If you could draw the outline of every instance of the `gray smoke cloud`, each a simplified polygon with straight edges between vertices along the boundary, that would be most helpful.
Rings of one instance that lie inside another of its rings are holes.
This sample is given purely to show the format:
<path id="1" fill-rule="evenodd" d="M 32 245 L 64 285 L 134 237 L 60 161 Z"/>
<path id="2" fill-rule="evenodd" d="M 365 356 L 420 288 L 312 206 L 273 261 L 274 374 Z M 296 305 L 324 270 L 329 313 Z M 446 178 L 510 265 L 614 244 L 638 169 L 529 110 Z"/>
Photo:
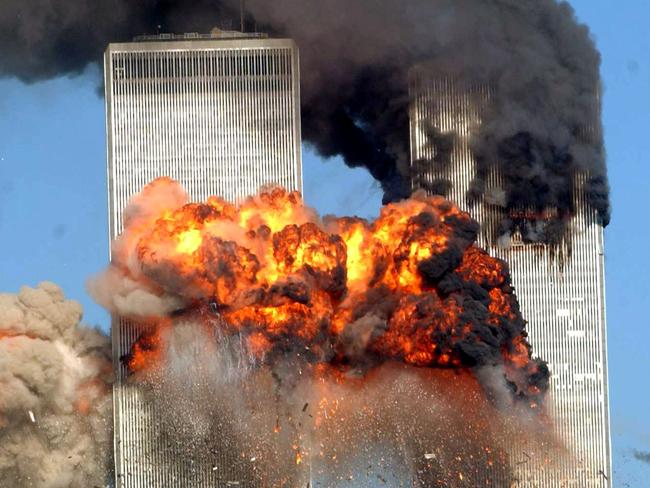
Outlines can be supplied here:
<path id="1" fill-rule="evenodd" d="M 634 450 L 634 458 L 640 461 L 645 463 L 650 464 L 650 452 L 644 451 Z"/>
<path id="2" fill-rule="evenodd" d="M 303 136 L 323 156 L 341 155 L 349 166 L 364 166 L 383 185 L 385 202 L 403 198 L 411 192 L 408 109 L 408 71 L 425 62 L 433 77 L 451 77 L 469 86 L 490 85 L 492 93 L 482 124 L 472 146 L 478 163 L 470 200 L 482 199 L 486 177 L 494 167 L 502 174 L 504 195 L 501 201 L 505 209 L 557 207 L 561 217 L 572 215 L 573 176 L 578 172 L 588 171 L 587 197 L 605 225 L 609 220 L 608 186 L 599 116 L 600 58 L 587 28 L 579 23 L 567 2 L 552 0 L 322 0 L 246 0 L 246 27 L 295 38 L 301 48 Z M 100 62 L 105 44 L 145 33 L 166 32 L 209 32 L 215 25 L 239 27 L 239 2 L 235 0 L 155 0 L 37 1 L 5 0 L 0 7 L 0 74 L 30 81 L 79 72 L 88 64 Z M 437 134 L 449 141 L 454 134 Z"/>
<path id="3" fill-rule="evenodd" d="M 110 381 L 112 370 L 110 359 L 110 340 L 99 331 L 79 326 L 83 308 L 78 303 L 66 300 L 60 288 L 50 282 L 43 282 L 35 288 L 23 287 L 18 294 L 0 294 L 0 485 L 14 488 L 84 488 L 105 486 L 112 453 L 112 427 Z"/>

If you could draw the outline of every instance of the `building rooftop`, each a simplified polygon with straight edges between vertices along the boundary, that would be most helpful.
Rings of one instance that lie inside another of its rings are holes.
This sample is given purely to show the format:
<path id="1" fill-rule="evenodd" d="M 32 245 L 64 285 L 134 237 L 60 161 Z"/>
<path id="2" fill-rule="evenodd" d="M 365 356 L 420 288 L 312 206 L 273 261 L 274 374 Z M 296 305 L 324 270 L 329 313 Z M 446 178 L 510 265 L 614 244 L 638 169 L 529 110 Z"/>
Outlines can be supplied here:
<path id="1" fill-rule="evenodd" d="M 163 41 L 175 40 L 184 41 L 196 39 L 204 40 L 221 39 L 257 39 L 268 38 L 268 34 L 256 32 L 245 32 L 229 30 L 223 30 L 215 28 L 209 33 L 186 33 L 182 34 L 162 33 L 151 35 L 142 35 L 134 37 L 133 41 L 138 42 Z"/>

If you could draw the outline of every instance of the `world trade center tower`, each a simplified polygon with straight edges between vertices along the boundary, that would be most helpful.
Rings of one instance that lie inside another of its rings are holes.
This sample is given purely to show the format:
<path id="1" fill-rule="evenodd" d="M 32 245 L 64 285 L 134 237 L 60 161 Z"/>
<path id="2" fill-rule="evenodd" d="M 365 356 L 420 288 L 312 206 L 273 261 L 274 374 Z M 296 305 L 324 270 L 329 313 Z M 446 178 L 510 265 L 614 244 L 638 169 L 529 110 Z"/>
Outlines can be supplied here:
<path id="1" fill-rule="evenodd" d="M 573 174 L 573 212 L 566 230 L 566 240 L 560 249 L 533 239 L 524 239 L 519 231 L 496 238 L 498 223 L 504 216 L 525 226 L 553 225 L 557 209 L 547 208 L 542 213 L 526 208 L 505 209 L 485 199 L 474 203 L 467 199 L 478 167 L 472 151 L 471 141 L 489 108 L 491 91 L 488 85 L 471 85 L 462 80 L 432 74 L 424 67 L 414 67 L 409 74 L 412 178 L 413 187 L 445 195 L 471 214 L 482 225 L 478 243 L 493 255 L 509 263 L 512 279 L 524 318 L 528 319 L 528 331 L 534 355 L 547 360 L 551 374 L 549 394 L 547 402 L 556 435 L 564 449 L 520 449 L 514 446 L 510 454 L 514 477 L 494 486 L 542 488 L 578 487 L 611 488 L 611 459 L 607 372 L 603 228 L 594 209 L 588 205 L 585 185 L 589 174 Z M 496 201 L 502 187 L 499 174 L 495 171 L 485 176 L 484 194 Z M 599 120 L 585 120 L 581 137 L 594 137 L 600 126 Z"/>
<path id="2" fill-rule="evenodd" d="M 129 199 L 156 177 L 167 176 L 179 181 L 187 191 L 192 201 L 201 201 L 214 194 L 234 202 L 254 193 L 263 185 L 280 185 L 290 190 L 302 190 L 298 49 L 291 39 L 272 39 L 262 34 L 215 31 L 211 34 L 162 35 L 137 38 L 134 42 L 109 44 L 105 54 L 105 81 L 108 158 L 109 229 L 111 241 L 122 232 L 124 223 L 122 213 Z M 140 388 L 127 380 L 127 372 L 120 359 L 142 332 L 139 326 L 115 317 L 112 326 L 113 355 L 116 374 L 114 389 L 115 463 L 116 487 L 247 486 L 245 469 L 226 448 L 219 450 L 209 463 L 168 445 L 159 435 L 156 407 L 148 403 Z"/>

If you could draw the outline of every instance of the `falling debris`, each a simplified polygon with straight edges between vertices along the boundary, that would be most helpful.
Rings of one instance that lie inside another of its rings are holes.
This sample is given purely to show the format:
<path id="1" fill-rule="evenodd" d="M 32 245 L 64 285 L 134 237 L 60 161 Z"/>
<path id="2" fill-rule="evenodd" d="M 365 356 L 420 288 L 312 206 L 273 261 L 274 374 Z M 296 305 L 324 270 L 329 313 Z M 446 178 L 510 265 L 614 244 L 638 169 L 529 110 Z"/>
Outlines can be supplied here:
<path id="1" fill-rule="evenodd" d="M 424 456 L 425 459 L 428 460 L 436 459 L 436 455 L 433 453 L 425 453 Z"/>
<path id="2" fill-rule="evenodd" d="M 29 417 L 32 423 L 34 423 L 36 422 L 34 414 L 31 410 L 28 411 Z"/>

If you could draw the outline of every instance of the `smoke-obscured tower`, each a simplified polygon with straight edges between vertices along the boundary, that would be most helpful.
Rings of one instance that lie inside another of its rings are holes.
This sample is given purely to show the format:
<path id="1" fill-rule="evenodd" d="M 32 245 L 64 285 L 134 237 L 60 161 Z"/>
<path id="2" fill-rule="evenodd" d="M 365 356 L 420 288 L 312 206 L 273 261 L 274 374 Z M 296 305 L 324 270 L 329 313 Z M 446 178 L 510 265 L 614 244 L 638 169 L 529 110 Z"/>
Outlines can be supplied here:
<path id="1" fill-rule="evenodd" d="M 558 215 L 555 208 L 535 209 L 509 207 L 497 169 L 480 177 L 486 183 L 478 200 L 474 186 L 478 166 L 472 148 L 472 142 L 489 107 L 491 95 L 488 85 L 468 85 L 461 80 L 432 75 L 424 68 L 415 68 L 410 71 L 410 114 L 412 181 L 414 187 L 445 195 L 455 201 L 481 223 L 480 244 L 509 263 L 514 284 L 528 328 L 534 354 L 548 361 L 552 376 L 548 403 L 558 437 L 567 451 L 550 450 L 543 446 L 528 448 L 512 447 L 511 463 L 515 468 L 515 479 L 509 482 L 509 486 L 542 487 L 611 487 L 611 463 L 607 375 L 603 232 L 596 210 L 588 204 L 585 186 L 588 174 L 573 174 L 572 215 Z M 576 138 L 599 137 L 600 122 L 587 120 Z"/>
<path id="2" fill-rule="evenodd" d="M 276 184 L 292 190 L 302 190 L 298 50 L 290 39 L 270 39 L 258 34 L 218 32 L 210 35 L 159 36 L 138 39 L 130 43 L 110 44 L 105 54 L 105 73 L 108 155 L 109 228 L 111 240 L 125 228 L 122 212 L 130 198 L 156 177 L 167 176 L 180 181 L 194 201 L 203 201 L 213 194 L 234 201 L 256 192 L 263 185 Z M 138 386 L 129 383 L 121 359 L 141 333 L 141 328 L 124 320 L 114 320 L 112 334 L 114 363 L 117 375 L 114 394 L 116 487 L 246 486 L 248 466 L 225 446 L 208 459 L 196 456 L 191 447 L 182 449 L 159 435 L 155 408 L 147 402 Z"/>

